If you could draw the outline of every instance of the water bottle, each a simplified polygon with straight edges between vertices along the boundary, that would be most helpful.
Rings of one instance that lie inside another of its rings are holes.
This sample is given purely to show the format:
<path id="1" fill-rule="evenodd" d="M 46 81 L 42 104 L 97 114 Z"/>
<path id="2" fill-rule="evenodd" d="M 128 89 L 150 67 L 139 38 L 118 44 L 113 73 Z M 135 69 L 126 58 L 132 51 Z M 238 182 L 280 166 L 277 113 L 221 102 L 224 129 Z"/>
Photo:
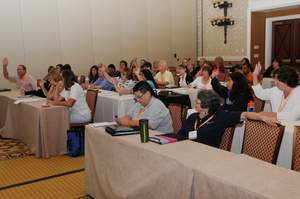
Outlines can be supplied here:
<path id="1" fill-rule="evenodd" d="M 255 105 L 253 100 L 252 100 L 248 102 L 247 109 L 248 112 L 255 112 Z"/>

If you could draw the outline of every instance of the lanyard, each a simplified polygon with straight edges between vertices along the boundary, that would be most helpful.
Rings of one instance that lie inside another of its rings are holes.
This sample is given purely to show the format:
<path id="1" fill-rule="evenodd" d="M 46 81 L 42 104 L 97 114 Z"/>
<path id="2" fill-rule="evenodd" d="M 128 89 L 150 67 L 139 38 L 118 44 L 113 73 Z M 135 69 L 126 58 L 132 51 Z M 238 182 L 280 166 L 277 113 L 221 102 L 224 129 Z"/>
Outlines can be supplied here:
<path id="1" fill-rule="evenodd" d="M 201 124 L 200 125 L 197 129 L 197 120 L 195 123 L 194 129 L 197 130 L 199 129 L 206 124 L 211 120 L 213 120 L 211 119 L 215 116 L 213 115 L 211 116 L 205 121 Z"/>

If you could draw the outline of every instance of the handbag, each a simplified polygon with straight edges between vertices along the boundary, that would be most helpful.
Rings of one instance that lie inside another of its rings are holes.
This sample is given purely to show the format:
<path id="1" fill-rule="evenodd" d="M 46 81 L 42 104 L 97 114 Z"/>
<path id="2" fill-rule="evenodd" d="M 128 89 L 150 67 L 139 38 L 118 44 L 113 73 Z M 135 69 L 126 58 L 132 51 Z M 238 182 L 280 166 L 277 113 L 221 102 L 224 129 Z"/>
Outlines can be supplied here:
<path id="1" fill-rule="evenodd" d="M 72 157 L 76 157 L 84 154 L 84 129 L 71 129 L 67 131 L 67 154 Z"/>

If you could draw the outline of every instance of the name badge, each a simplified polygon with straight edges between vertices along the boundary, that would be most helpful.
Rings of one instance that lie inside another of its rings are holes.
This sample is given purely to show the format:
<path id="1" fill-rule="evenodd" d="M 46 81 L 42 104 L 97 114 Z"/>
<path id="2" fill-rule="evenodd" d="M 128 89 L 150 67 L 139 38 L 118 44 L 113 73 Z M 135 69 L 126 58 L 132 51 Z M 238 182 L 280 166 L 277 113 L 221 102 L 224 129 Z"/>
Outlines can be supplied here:
<path id="1" fill-rule="evenodd" d="M 190 131 L 189 133 L 189 137 L 188 135 L 189 139 L 194 140 L 192 139 L 197 139 L 197 131 Z"/>

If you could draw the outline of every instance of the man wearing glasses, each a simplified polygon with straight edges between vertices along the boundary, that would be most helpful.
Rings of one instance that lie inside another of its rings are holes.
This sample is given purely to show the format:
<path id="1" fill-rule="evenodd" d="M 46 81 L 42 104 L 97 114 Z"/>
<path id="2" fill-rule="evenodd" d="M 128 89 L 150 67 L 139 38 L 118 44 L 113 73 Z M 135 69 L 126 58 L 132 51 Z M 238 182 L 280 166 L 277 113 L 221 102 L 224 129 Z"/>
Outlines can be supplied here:
<path id="1" fill-rule="evenodd" d="M 126 126 L 139 126 L 139 119 L 145 119 L 149 120 L 149 128 L 163 133 L 173 133 L 172 120 L 169 111 L 166 107 L 160 100 L 156 98 L 153 90 L 149 84 L 145 81 L 141 81 L 134 86 L 133 90 L 135 97 L 136 102 L 126 115 L 115 120 L 119 125 Z"/>

